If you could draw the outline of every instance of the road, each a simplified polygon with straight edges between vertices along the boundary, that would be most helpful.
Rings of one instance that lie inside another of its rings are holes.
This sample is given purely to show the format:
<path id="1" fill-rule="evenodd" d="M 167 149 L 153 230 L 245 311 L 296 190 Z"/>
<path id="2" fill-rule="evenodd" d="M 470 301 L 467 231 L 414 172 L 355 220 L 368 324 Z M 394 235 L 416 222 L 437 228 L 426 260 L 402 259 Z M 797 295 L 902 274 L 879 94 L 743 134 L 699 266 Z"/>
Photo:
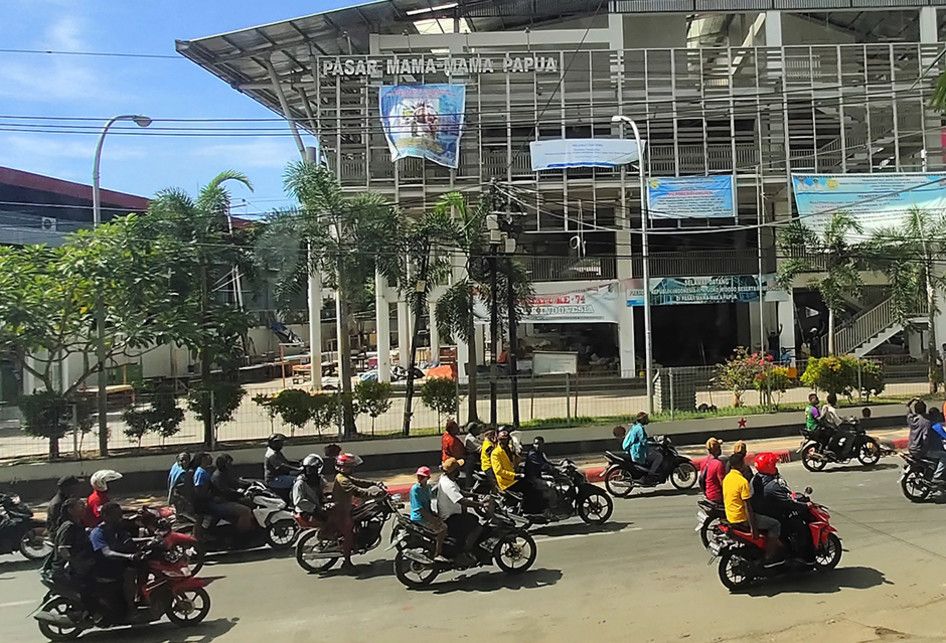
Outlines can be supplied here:
<path id="1" fill-rule="evenodd" d="M 209 588 L 214 605 L 205 625 L 186 632 L 165 623 L 132 633 L 128 630 L 86 634 L 81 640 L 161 642 L 194 641 L 341 641 L 415 642 L 419 640 L 572 641 L 590 635 L 598 640 L 681 641 L 708 642 L 797 641 L 816 636 L 837 643 L 876 641 L 943 641 L 942 602 L 946 593 L 946 542 L 943 504 L 911 505 L 900 493 L 897 481 L 899 458 L 889 458 L 871 472 L 849 466 L 811 475 L 798 464 L 783 465 L 782 473 L 795 487 L 813 486 L 815 498 L 828 505 L 845 544 L 845 554 L 835 572 L 778 580 L 733 596 L 722 587 L 694 532 L 696 496 L 666 490 L 616 502 L 615 515 L 604 530 L 594 531 L 577 522 L 561 524 L 537 533 L 538 558 L 531 572 L 511 579 L 492 569 L 471 572 L 465 577 L 442 576 L 429 590 L 408 591 L 393 577 L 390 551 L 373 552 L 354 577 L 305 575 L 291 557 L 272 558 L 266 550 L 227 556 L 209 563 L 204 574 L 223 577 Z M 35 570 L 6 556 L 0 560 L 0 634 L 4 641 L 40 641 L 36 625 L 27 615 L 42 594 Z"/>

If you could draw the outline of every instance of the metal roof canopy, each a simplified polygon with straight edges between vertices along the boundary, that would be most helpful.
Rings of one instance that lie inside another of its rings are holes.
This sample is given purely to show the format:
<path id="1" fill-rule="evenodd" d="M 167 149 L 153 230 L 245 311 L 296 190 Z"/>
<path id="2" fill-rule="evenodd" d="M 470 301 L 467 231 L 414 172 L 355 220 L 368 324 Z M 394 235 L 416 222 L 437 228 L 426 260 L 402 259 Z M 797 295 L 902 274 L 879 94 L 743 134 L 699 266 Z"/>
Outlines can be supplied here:
<path id="1" fill-rule="evenodd" d="M 297 121 L 300 126 L 314 132 L 311 109 L 300 80 L 309 74 L 315 57 L 369 53 L 369 35 L 374 34 L 418 34 L 415 22 L 430 19 L 464 19 L 472 31 L 515 31 L 568 18 L 591 15 L 599 8 L 601 13 L 677 13 L 696 14 L 776 10 L 796 12 L 836 10 L 860 11 L 906 9 L 928 6 L 946 6 L 946 0 L 453 0 L 382 0 L 192 40 L 180 40 L 175 43 L 178 52 L 279 115 Z M 826 20 L 826 14 L 808 14 L 815 21 Z M 289 114 L 281 106 L 280 93 L 284 94 Z M 846 24 L 841 28 L 855 29 L 862 25 Z M 273 82 L 274 77 L 278 82 L 278 92 Z"/>

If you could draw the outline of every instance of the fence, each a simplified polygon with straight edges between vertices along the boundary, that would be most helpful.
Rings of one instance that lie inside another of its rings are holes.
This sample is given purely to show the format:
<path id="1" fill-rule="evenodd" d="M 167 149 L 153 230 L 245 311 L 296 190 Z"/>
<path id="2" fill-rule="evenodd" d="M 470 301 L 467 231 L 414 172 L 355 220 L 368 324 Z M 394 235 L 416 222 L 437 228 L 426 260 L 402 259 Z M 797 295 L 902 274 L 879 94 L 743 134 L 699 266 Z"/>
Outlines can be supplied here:
<path id="1" fill-rule="evenodd" d="M 793 364 L 766 364 L 761 386 L 747 385 L 740 391 L 738 407 L 735 392 L 719 383 L 717 366 L 658 368 L 655 374 L 655 419 L 684 419 L 802 409 L 810 389 L 799 382 L 807 364 L 800 362 Z M 616 423 L 647 407 L 643 379 L 621 379 L 616 374 L 582 373 L 576 376 L 518 377 L 520 421 L 524 427 L 545 428 Z M 229 444 L 263 439 L 276 431 L 299 437 L 333 439 L 339 432 L 334 420 L 319 426 L 310 420 L 295 428 L 269 412 L 260 401 L 283 390 L 280 382 L 244 385 L 245 392 L 230 416 L 216 423 L 215 441 Z M 139 440 L 125 414 L 126 409 L 148 410 L 161 401 L 153 396 L 138 395 L 110 411 L 108 421 L 110 450 L 191 446 L 203 442 L 204 426 L 196 414 L 197 396 L 173 398 L 170 404 L 184 415 L 175 434 L 163 436 L 158 432 L 145 432 Z M 898 355 L 871 359 L 883 367 L 885 385 L 880 395 L 870 394 L 870 402 L 898 402 L 930 392 L 926 363 Z M 22 429 L 20 420 L 7 413 L 7 420 L 0 419 L 0 459 L 46 455 L 49 446 L 46 439 L 30 437 Z M 367 414 L 359 415 L 356 422 L 360 435 L 369 436 L 399 435 L 403 426 L 404 382 L 394 384 L 390 407 L 373 419 Z M 425 406 L 418 394 L 424 380 L 418 381 L 411 427 L 411 435 L 436 434 L 447 416 Z M 62 455 L 78 452 L 93 453 L 97 447 L 97 421 L 93 416 L 88 432 L 71 431 L 59 442 Z M 497 422 L 504 424 L 512 423 L 511 385 L 508 376 L 497 382 Z M 490 419 L 488 374 L 480 372 L 476 408 L 481 421 Z M 468 418 L 469 386 L 455 387 L 461 410 L 456 415 L 462 422 Z M 868 399 L 859 385 L 869 381 L 859 370 L 851 401 L 841 403 L 862 404 Z M 203 400 L 219 413 L 219 400 Z"/>

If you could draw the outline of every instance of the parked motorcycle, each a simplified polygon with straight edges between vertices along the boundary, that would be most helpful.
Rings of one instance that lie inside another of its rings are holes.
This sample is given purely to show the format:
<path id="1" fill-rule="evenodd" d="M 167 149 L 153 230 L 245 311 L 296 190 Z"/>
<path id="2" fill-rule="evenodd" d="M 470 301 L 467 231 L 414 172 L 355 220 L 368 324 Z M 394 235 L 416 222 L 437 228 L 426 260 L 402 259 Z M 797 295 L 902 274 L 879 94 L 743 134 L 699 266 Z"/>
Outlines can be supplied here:
<path id="1" fill-rule="evenodd" d="M 402 505 L 400 496 L 396 494 L 390 497 L 386 492 L 383 496 L 369 499 L 352 510 L 352 517 L 354 525 L 354 544 L 351 555 L 362 555 L 376 548 L 382 541 L 381 533 L 390 516 L 396 515 Z M 342 556 L 341 539 L 330 527 L 320 524 L 305 522 L 297 516 L 304 531 L 296 544 L 296 561 L 303 569 L 310 573 L 323 572 L 331 569 Z M 383 484 L 377 485 L 383 489 Z"/>
<path id="2" fill-rule="evenodd" d="M 698 502 L 697 523 L 695 531 L 699 532 L 701 541 L 704 547 L 708 549 L 711 543 L 722 533 L 719 528 L 721 521 L 725 520 L 725 509 L 723 504 L 713 502 L 702 497 Z"/>
<path id="3" fill-rule="evenodd" d="M 299 527 L 292 512 L 288 509 L 286 503 L 259 481 L 254 481 L 246 488 L 245 495 L 250 504 L 254 521 L 254 528 L 247 532 L 240 532 L 228 521 L 205 515 L 198 517 L 192 509 L 182 505 L 177 509 L 175 531 L 192 534 L 199 518 L 202 522 L 202 529 L 194 564 L 202 565 L 206 553 L 247 549 L 259 547 L 267 544 L 274 549 L 285 549 L 292 546 L 299 532 Z"/>
<path id="4" fill-rule="evenodd" d="M 18 495 L 0 494 L 0 554 L 8 554 L 18 551 L 26 558 L 30 560 L 36 560 L 44 558 L 52 551 L 51 544 L 46 541 L 46 528 L 45 523 L 33 517 L 34 513 L 30 506 L 22 501 Z"/>
<path id="5" fill-rule="evenodd" d="M 892 450 L 881 446 L 878 440 L 868 435 L 863 427 L 854 418 L 850 418 L 836 430 L 840 437 L 834 440 L 836 444 L 832 448 L 828 447 L 830 431 L 818 429 L 813 432 L 801 431 L 803 438 L 798 452 L 802 454 L 802 462 L 806 469 L 813 472 L 820 472 L 829 463 L 844 464 L 855 458 L 864 466 L 874 466 L 882 456 L 893 454 Z"/>
<path id="6" fill-rule="evenodd" d="M 669 480 L 674 487 L 680 490 L 690 489 L 696 484 L 698 475 L 697 468 L 689 458 L 680 454 L 667 436 L 658 436 L 648 444 L 648 448 L 657 448 L 663 452 L 663 461 L 655 476 L 650 476 L 648 467 L 633 462 L 627 453 L 621 452 L 617 453 L 608 451 L 605 455 L 609 463 L 604 475 L 605 486 L 608 492 L 617 497 L 626 498 L 631 495 L 635 487 L 654 487 L 663 484 Z"/>
<path id="7" fill-rule="evenodd" d="M 392 546 L 398 550 L 394 560 L 395 575 L 402 584 L 411 589 L 419 589 L 430 585 L 439 574 L 449 571 L 459 571 L 495 564 L 506 574 L 520 574 L 532 567 L 537 555 L 536 543 L 527 530 L 528 521 L 497 506 L 488 518 L 482 520 L 484 528 L 470 552 L 462 552 L 462 544 L 449 537 L 445 540 L 443 552 L 450 562 L 438 562 L 434 560 L 435 535 L 403 514 L 397 513 L 397 524 L 392 535 Z"/>
<path id="8" fill-rule="evenodd" d="M 753 537 L 751 533 L 734 529 L 724 521 L 719 524 L 720 537 L 709 543 L 709 549 L 713 556 L 719 558 L 718 573 L 721 583 L 731 591 L 742 589 L 755 581 L 796 571 L 825 571 L 837 567 L 842 555 L 842 544 L 836 530 L 830 523 L 830 515 L 825 507 L 811 501 L 808 495 L 812 492 L 809 487 L 804 495 L 793 494 L 795 501 L 808 503 L 808 515 L 805 520 L 814 557 L 804 560 L 799 558 L 799 546 L 787 537 L 785 558 L 773 565 L 766 565 L 764 561 L 766 538 L 763 534 Z"/>
<path id="9" fill-rule="evenodd" d="M 187 559 L 179 556 L 176 552 L 197 543 L 193 538 L 185 534 L 169 531 L 164 537 L 151 539 L 141 548 L 147 573 L 141 573 L 136 609 L 130 619 L 125 610 L 120 581 L 102 582 L 96 580 L 96 590 L 80 593 L 78 588 L 43 577 L 42 582 L 48 591 L 34 617 L 42 634 L 51 641 L 63 641 L 75 639 L 85 631 L 95 628 L 105 629 L 130 625 L 142 625 L 159 620 L 166 615 L 171 622 L 183 627 L 200 623 L 210 611 L 210 598 L 205 588 L 213 579 L 199 578 L 189 573 Z"/>
<path id="10" fill-rule="evenodd" d="M 932 495 L 946 491 L 946 487 L 933 481 L 933 477 L 939 461 L 933 459 L 913 456 L 908 453 L 900 453 L 901 457 L 905 460 L 899 480 L 904 496 L 912 502 L 919 503 L 928 500 Z"/>
<path id="11" fill-rule="evenodd" d="M 555 493 L 555 502 L 543 513 L 526 513 L 523 495 L 516 493 L 500 493 L 500 500 L 504 506 L 512 512 L 526 519 L 532 524 L 546 524 L 562 521 L 577 515 L 588 524 L 601 525 L 609 519 L 613 511 L 613 501 L 609 495 L 596 486 L 588 482 L 584 475 L 572 461 L 566 459 L 554 465 L 550 473 L 544 473 L 541 478 L 551 485 Z"/>

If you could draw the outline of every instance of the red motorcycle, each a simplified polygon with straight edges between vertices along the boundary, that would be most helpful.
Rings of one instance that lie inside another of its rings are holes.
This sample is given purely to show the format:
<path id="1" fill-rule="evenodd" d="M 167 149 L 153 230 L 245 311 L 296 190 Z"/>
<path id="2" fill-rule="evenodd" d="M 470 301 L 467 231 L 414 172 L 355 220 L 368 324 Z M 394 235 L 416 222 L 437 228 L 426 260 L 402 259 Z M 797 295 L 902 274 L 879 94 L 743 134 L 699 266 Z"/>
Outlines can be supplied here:
<path id="1" fill-rule="evenodd" d="M 807 516 L 801 517 L 806 523 L 811 555 L 807 557 L 799 557 L 799 547 L 789 539 L 784 558 L 773 564 L 766 564 L 764 560 L 766 537 L 761 534 L 753 537 L 751 532 L 734 529 L 723 520 L 718 526 L 719 536 L 708 544 L 713 557 L 719 557 L 718 573 L 722 584 L 731 591 L 739 590 L 758 580 L 791 572 L 808 570 L 825 571 L 837 567 L 842 555 L 842 545 L 836 529 L 830 524 L 830 515 L 825 506 L 812 502 L 808 496 L 813 490 L 806 488 L 805 495 L 792 493 L 795 500 L 807 504 Z"/>
<path id="2" fill-rule="evenodd" d="M 147 539 L 140 550 L 144 567 L 139 574 L 139 584 L 136 608 L 130 617 L 127 613 L 122 596 L 121 582 L 95 579 L 95 588 L 80 588 L 43 576 L 41 580 L 48 591 L 34 617 L 42 634 L 51 641 L 74 640 L 86 630 L 145 624 L 159 620 L 165 615 L 174 623 L 182 627 L 201 623 L 210 611 L 210 598 L 205 588 L 214 578 L 200 578 L 190 573 L 188 557 L 183 553 L 197 545 L 192 536 L 168 530 L 162 536 Z"/>

